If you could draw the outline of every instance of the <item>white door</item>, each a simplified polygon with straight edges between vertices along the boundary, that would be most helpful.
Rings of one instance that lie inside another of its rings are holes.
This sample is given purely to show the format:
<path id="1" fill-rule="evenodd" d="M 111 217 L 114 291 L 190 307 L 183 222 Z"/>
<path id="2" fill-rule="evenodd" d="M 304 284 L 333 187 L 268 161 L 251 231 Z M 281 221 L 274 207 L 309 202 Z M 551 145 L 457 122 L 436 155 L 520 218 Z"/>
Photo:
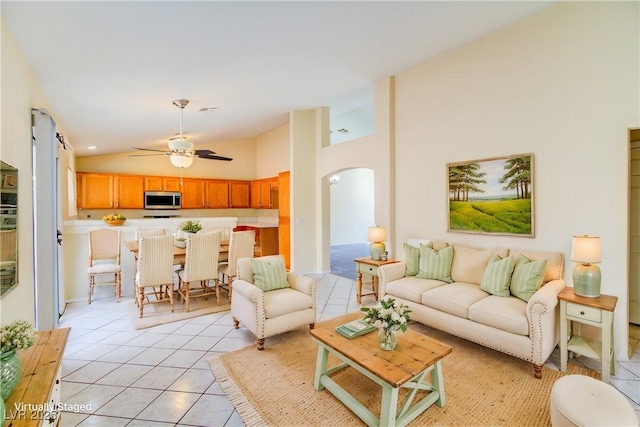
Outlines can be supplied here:
<path id="1" fill-rule="evenodd" d="M 630 156 L 631 160 L 630 171 L 630 214 L 629 234 L 630 240 L 629 267 L 629 322 L 640 325 L 640 142 L 632 142 Z"/>
<path id="2" fill-rule="evenodd" d="M 32 113 L 33 123 L 33 177 L 34 181 L 33 196 L 35 294 L 35 323 L 38 330 L 54 329 L 58 323 L 60 310 L 59 265 L 58 241 L 59 237 L 58 233 L 61 228 L 61 217 L 59 205 L 58 143 L 55 123 L 45 109 L 33 109 Z"/>

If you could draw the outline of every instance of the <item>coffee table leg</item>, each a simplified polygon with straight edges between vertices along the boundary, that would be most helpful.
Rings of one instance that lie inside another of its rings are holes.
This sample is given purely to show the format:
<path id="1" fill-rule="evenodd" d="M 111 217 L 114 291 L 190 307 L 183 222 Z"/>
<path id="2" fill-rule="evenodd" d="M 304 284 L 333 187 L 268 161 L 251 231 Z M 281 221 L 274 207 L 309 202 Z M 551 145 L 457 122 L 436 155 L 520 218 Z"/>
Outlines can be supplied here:
<path id="1" fill-rule="evenodd" d="M 322 345 L 319 345 L 318 348 L 316 367 L 314 382 L 314 388 L 319 391 L 324 389 L 324 387 L 321 383 L 321 377 L 327 373 L 328 356 L 329 354 L 328 349 Z"/>
<path id="2" fill-rule="evenodd" d="M 357 291 L 357 303 L 359 304 L 361 303 L 362 287 L 362 274 L 359 270 L 357 273 L 356 287 Z"/>
<path id="3" fill-rule="evenodd" d="M 441 361 L 437 361 L 431 373 L 431 377 L 432 387 L 439 392 L 439 398 L 435 402 L 437 406 L 442 407 L 445 405 L 445 391 L 443 375 L 442 366 Z"/>
<path id="4" fill-rule="evenodd" d="M 382 385 L 382 399 L 380 415 L 380 426 L 395 426 L 399 389 L 386 385 Z"/>

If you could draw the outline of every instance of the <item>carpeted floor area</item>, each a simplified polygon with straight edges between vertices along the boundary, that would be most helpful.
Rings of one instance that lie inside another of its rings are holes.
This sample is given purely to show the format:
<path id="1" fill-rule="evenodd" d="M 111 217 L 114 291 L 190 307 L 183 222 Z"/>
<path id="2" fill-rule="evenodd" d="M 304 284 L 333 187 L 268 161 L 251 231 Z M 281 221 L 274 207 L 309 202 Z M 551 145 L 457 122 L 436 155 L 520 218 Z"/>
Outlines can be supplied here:
<path id="1" fill-rule="evenodd" d="M 369 256 L 369 243 L 355 243 L 336 245 L 332 245 L 330 248 L 330 265 L 331 273 L 338 276 L 347 278 L 352 280 L 356 280 L 356 273 L 354 259 Z"/>

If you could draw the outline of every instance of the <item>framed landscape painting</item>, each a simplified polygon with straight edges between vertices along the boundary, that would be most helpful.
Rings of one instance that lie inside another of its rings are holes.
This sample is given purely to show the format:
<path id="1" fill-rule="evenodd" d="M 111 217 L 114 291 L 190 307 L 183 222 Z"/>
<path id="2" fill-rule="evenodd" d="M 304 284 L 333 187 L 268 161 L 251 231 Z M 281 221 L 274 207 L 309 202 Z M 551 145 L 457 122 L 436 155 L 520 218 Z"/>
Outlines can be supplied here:
<path id="1" fill-rule="evenodd" d="M 533 168 L 533 154 L 520 154 L 517 155 L 447 164 L 448 180 L 448 231 L 457 232 L 523 236 L 534 237 Z"/>

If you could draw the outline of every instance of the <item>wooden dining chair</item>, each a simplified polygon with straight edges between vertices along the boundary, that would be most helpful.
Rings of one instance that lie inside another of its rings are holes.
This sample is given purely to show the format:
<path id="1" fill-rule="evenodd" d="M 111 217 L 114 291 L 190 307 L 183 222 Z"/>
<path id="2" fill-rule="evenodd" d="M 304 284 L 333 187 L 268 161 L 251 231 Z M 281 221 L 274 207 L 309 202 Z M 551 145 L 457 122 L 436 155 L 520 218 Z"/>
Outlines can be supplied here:
<path id="1" fill-rule="evenodd" d="M 143 317 L 144 304 L 155 303 L 166 301 L 170 301 L 171 312 L 174 312 L 173 291 L 173 236 L 169 235 L 160 236 L 142 237 L 139 240 L 139 248 L 137 265 L 137 269 L 134 282 L 136 287 L 136 300 L 139 311 L 139 317 Z"/>
<path id="2" fill-rule="evenodd" d="M 221 286 L 227 290 L 230 302 L 232 297 L 232 279 L 236 276 L 237 262 L 240 258 L 254 258 L 255 230 L 247 230 L 245 231 L 236 231 L 232 232 L 229 241 L 228 261 L 225 263 L 220 263 L 218 269 L 222 279 Z"/>
<path id="3" fill-rule="evenodd" d="M 221 237 L 220 233 L 200 233 L 187 236 L 187 243 L 184 268 L 178 272 L 179 281 L 178 292 L 185 303 L 185 308 L 188 313 L 190 298 L 204 297 L 205 299 L 212 295 L 216 295 L 218 306 L 220 303 L 220 291 L 218 279 L 218 266 L 219 250 Z M 213 287 L 208 285 L 213 280 Z"/>
<path id="4" fill-rule="evenodd" d="M 91 304 L 96 285 L 115 285 L 116 300 L 118 303 L 121 295 L 121 235 L 119 230 L 109 229 L 98 229 L 89 232 L 89 245 L 88 270 L 89 282 L 88 303 Z M 95 279 L 107 276 L 106 281 Z M 114 280 L 109 280 L 112 276 Z"/>

